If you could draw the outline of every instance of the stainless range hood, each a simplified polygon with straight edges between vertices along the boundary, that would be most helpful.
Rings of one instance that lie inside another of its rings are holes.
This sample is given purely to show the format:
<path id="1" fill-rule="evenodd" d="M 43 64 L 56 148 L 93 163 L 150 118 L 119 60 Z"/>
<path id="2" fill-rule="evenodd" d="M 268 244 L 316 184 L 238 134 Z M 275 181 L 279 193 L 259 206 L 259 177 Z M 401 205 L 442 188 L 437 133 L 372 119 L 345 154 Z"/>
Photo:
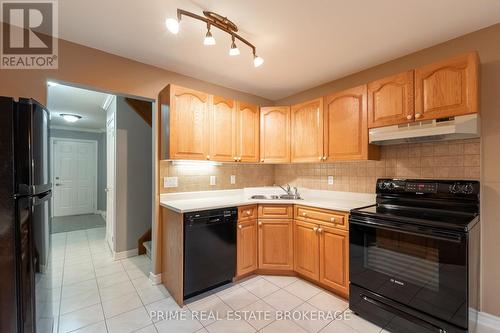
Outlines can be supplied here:
<path id="1" fill-rule="evenodd" d="M 369 131 L 369 143 L 379 145 L 386 145 L 417 142 L 438 141 L 461 139 L 476 138 L 480 136 L 480 118 L 478 114 L 472 114 L 468 115 L 447 118 L 423 121 L 371 129 Z"/>

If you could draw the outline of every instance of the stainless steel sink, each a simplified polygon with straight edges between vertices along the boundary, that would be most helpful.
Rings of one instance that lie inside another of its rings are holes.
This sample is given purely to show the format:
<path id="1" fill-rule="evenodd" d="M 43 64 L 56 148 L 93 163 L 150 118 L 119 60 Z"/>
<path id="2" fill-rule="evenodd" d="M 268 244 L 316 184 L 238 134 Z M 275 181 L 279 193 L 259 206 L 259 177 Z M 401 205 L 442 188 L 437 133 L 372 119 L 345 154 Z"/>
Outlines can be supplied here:
<path id="1" fill-rule="evenodd" d="M 281 195 L 253 195 L 249 198 L 251 199 L 264 200 L 301 200 L 303 199 L 299 197 L 301 196 L 294 195 L 285 194 Z"/>

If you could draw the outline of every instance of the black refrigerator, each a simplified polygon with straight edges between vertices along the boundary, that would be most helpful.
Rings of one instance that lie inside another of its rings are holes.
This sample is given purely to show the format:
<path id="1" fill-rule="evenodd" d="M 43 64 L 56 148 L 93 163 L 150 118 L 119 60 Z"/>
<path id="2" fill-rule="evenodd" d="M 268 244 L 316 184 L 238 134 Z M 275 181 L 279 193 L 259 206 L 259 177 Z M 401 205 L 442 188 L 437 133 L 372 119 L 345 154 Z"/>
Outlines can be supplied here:
<path id="1" fill-rule="evenodd" d="M 21 98 L 17 101 L 9 97 L 0 97 L 0 269 L 0 333 L 16 332 L 36 332 L 36 298 L 35 285 L 37 277 L 48 265 L 50 242 L 49 204 L 51 196 L 51 189 L 49 167 L 49 124 L 50 118 L 48 110 L 33 99 Z"/>

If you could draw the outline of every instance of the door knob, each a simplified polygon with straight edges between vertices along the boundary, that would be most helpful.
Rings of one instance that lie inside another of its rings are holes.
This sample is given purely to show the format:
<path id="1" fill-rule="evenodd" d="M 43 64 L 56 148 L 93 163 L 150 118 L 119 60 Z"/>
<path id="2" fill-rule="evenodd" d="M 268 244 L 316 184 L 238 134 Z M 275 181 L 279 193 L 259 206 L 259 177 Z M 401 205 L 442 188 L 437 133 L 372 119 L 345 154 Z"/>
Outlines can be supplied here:
<path id="1" fill-rule="evenodd" d="M 60 186 L 61 184 L 60 183 L 56 183 L 55 186 Z"/>

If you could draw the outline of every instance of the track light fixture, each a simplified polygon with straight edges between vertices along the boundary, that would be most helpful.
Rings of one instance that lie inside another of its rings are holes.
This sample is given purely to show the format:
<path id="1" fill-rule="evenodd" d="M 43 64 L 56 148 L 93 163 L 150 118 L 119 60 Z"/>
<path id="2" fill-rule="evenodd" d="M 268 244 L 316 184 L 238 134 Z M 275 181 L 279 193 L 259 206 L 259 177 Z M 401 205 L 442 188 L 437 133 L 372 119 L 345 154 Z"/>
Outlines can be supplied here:
<path id="1" fill-rule="evenodd" d="M 235 38 L 236 37 L 232 36 L 232 41 L 231 46 L 229 51 L 229 55 L 232 56 L 236 56 L 240 54 L 240 52 L 238 48 L 235 43 Z"/>
<path id="2" fill-rule="evenodd" d="M 216 44 L 215 40 L 210 30 L 211 26 L 214 26 L 230 35 L 231 35 L 231 46 L 229 52 L 229 56 L 235 56 L 240 54 L 240 51 L 236 44 L 236 39 L 237 39 L 251 48 L 253 56 L 254 67 L 259 67 L 264 63 L 264 59 L 256 55 L 256 47 L 245 39 L 236 33 L 238 31 L 238 27 L 226 17 L 224 17 L 216 13 L 208 11 L 203 11 L 204 17 L 198 15 L 181 9 L 177 9 L 177 19 L 169 18 L 165 22 L 167 28 L 171 33 L 175 34 L 179 33 L 182 16 L 187 16 L 206 23 L 207 25 L 207 32 L 203 41 L 204 45 L 210 46 Z"/>
<path id="3" fill-rule="evenodd" d="M 204 39 L 204 45 L 208 46 L 215 45 L 216 43 L 215 39 L 212 35 L 210 29 L 210 24 L 207 24 L 207 31 L 206 35 Z"/>

